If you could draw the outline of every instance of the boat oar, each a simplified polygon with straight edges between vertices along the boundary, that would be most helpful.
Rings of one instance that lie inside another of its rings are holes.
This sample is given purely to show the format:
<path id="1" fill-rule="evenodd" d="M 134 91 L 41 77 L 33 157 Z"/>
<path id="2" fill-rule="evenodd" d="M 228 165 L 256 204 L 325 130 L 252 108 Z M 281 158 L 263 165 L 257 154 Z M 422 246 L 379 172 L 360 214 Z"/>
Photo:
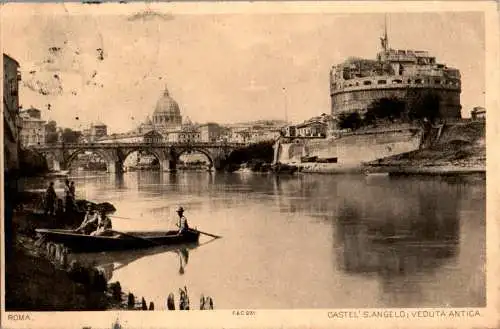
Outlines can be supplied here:
<path id="1" fill-rule="evenodd" d="M 127 237 L 133 238 L 139 240 L 146 241 L 151 244 L 158 246 L 162 245 L 152 240 L 148 239 L 133 235 L 118 231 L 112 230 L 106 230 L 108 231 L 116 234 L 120 234 Z"/>
<path id="2" fill-rule="evenodd" d="M 223 238 L 220 236 L 216 235 L 205 232 L 195 229 L 189 228 L 190 231 L 198 232 L 198 233 L 202 234 L 215 238 Z"/>
<path id="3" fill-rule="evenodd" d="M 108 217 L 116 218 L 118 219 L 133 220 L 139 220 L 137 219 L 127 217 L 123 217 L 114 215 L 108 215 Z"/>

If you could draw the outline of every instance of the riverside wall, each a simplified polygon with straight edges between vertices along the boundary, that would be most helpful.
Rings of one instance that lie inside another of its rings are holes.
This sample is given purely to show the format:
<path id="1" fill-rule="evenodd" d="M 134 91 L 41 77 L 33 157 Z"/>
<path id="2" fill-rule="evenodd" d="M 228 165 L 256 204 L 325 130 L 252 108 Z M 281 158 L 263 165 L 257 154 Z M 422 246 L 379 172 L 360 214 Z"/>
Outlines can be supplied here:
<path id="1" fill-rule="evenodd" d="M 423 131 L 416 127 L 407 125 L 389 128 L 373 129 L 344 134 L 340 137 L 327 139 L 293 139 L 285 140 L 276 145 L 277 149 L 275 153 L 275 161 L 287 164 L 303 165 L 305 168 L 311 164 L 301 164 L 301 157 L 317 157 L 321 159 L 329 159 L 336 158 L 337 163 L 329 163 L 328 167 L 333 169 L 346 170 L 361 168 L 363 163 L 419 149 L 423 138 Z"/>

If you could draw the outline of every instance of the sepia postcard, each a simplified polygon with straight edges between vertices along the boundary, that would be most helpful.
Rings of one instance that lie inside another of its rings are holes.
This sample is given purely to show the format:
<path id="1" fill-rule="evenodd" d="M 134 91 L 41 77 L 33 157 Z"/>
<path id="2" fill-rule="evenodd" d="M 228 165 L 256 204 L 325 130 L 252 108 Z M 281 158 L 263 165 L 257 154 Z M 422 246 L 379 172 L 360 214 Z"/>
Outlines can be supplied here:
<path id="1" fill-rule="evenodd" d="M 500 82 L 498 9 L 495 1 L 392 2 L 152 2 L 84 0 L 80 2 L 3 2 L 0 7 L 1 45 L 3 56 L 3 152 L 1 244 L 2 273 L 1 328 L 405 328 L 498 328 L 500 322 L 498 292 L 498 162 L 496 152 Z"/>

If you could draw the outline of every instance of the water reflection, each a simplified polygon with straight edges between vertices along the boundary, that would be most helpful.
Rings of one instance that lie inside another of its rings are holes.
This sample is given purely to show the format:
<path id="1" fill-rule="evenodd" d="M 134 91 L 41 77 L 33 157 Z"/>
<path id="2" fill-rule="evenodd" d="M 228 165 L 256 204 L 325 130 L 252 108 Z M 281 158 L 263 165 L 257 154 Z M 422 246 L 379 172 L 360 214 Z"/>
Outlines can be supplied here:
<path id="1" fill-rule="evenodd" d="M 264 174 L 228 174 L 197 172 L 162 173 L 158 172 L 128 172 L 117 182 L 115 175 L 83 177 L 75 180 L 85 196 L 99 202 L 108 201 L 117 207 L 117 216 L 131 219 L 113 220 L 113 226 L 123 231 L 172 229 L 177 218 L 175 208 L 182 204 L 190 224 L 202 230 L 224 236 L 208 248 L 161 252 L 150 254 L 120 255 L 126 258 L 122 267 L 113 259 L 104 264 L 122 286 L 162 305 L 169 293 L 185 285 L 195 294 L 204 293 L 216 297 L 218 308 L 293 308 L 453 306 L 458 307 L 480 306 L 485 303 L 485 223 L 486 193 L 484 177 L 383 177 L 373 178 L 356 175 L 314 175 L 276 176 Z"/>
<path id="2" fill-rule="evenodd" d="M 98 253 L 84 253 L 72 254 L 68 257 L 70 261 L 75 260 L 83 264 L 92 265 L 103 271 L 108 282 L 113 279 L 113 273 L 143 258 L 156 256 L 161 254 L 172 253 L 177 255 L 179 267 L 177 272 L 180 276 L 185 274 L 189 259 L 190 251 L 202 245 L 197 243 L 195 244 L 188 244 L 180 246 L 163 246 L 140 250 L 118 251 Z"/>

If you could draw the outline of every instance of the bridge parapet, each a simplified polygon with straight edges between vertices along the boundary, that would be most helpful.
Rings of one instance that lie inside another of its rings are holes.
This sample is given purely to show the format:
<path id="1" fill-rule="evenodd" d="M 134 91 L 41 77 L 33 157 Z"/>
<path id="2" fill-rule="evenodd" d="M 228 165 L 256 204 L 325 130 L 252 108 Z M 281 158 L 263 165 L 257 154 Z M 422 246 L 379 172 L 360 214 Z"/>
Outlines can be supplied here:
<path id="1" fill-rule="evenodd" d="M 234 149 L 250 145 L 250 143 L 242 143 L 234 142 L 226 143 L 194 142 L 190 143 L 182 142 L 160 142 L 156 143 L 136 142 L 131 143 L 121 142 L 115 143 L 58 143 L 32 146 L 33 149 L 43 150 L 66 149 L 105 149 L 128 148 L 162 148 L 177 147 L 184 148 L 188 147 L 195 148 L 217 148 L 221 147 L 232 148 Z"/>

